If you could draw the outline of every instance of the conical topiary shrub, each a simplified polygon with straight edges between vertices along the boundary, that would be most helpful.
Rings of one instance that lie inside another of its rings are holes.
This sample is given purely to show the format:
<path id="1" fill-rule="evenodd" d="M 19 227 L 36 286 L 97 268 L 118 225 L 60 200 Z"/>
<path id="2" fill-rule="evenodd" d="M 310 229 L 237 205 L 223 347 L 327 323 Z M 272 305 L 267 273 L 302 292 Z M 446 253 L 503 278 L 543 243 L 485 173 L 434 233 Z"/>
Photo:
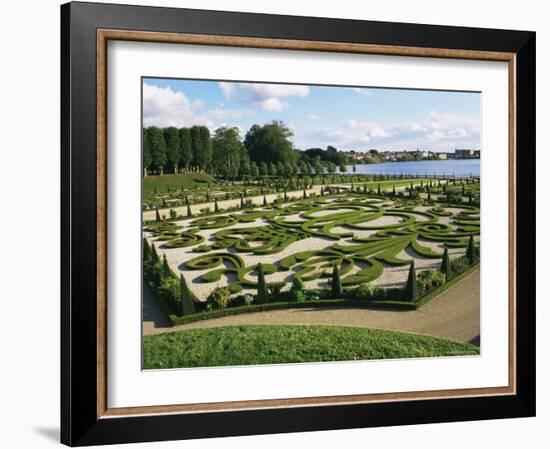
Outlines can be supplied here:
<path id="1" fill-rule="evenodd" d="M 343 293 L 342 286 L 339 273 L 339 267 L 336 263 L 333 267 L 332 277 L 331 284 L 331 292 L 332 298 L 341 298 Z"/>
<path id="2" fill-rule="evenodd" d="M 143 239 L 143 244 L 142 255 L 143 261 L 149 261 L 151 258 L 151 248 L 146 238 L 144 236 Z"/>
<path id="3" fill-rule="evenodd" d="M 191 314 L 195 312 L 195 302 L 191 293 L 182 274 L 180 274 L 180 297 L 181 315 L 187 315 Z"/>
<path id="4" fill-rule="evenodd" d="M 451 279 L 452 275 L 451 265 L 450 262 L 448 253 L 448 249 L 449 248 L 445 247 L 440 268 L 440 270 L 445 276 L 447 282 Z"/>
<path id="5" fill-rule="evenodd" d="M 470 265 L 474 265 L 476 258 L 476 253 L 474 239 L 473 235 L 470 235 L 470 236 L 466 253 L 466 256 Z"/>
<path id="6" fill-rule="evenodd" d="M 419 290 L 418 283 L 416 275 L 415 262 L 413 258 L 410 267 L 407 282 L 405 289 L 405 299 L 414 302 L 418 300 L 419 296 Z"/>
<path id="7" fill-rule="evenodd" d="M 167 261 L 166 254 L 163 254 L 162 271 L 163 278 L 167 278 L 170 277 L 171 272 Z"/>
<path id="8" fill-rule="evenodd" d="M 269 298 L 265 278 L 261 264 L 258 264 L 256 270 L 258 274 L 257 294 L 256 303 L 259 304 L 264 304 L 269 302 Z"/>

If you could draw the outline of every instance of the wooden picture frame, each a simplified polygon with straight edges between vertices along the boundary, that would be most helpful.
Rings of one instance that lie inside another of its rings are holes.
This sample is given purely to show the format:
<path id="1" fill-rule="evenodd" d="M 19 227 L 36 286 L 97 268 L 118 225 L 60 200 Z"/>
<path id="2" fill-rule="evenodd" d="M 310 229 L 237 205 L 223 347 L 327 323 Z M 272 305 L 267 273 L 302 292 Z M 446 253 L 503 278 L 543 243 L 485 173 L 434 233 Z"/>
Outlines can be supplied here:
<path id="1" fill-rule="evenodd" d="M 535 216 L 535 33 L 530 32 L 332 19 L 85 3 L 69 3 L 61 7 L 61 86 L 62 143 L 61 176 L 62 225 L 61 232 L 61 391 L 61 441 L 70 446 L 305 431 L 452 421 L 535 416 L 535 406 Z M 107 211 L 106 144 L 106 45 L 109 40 L 115 40 L 372 54 L 505 61 L 509 64 L 509 132 L 509 314 L 509 385 L 505 387 L 342 396 L 111 409 L 107 407 L 106 342 L 106 283 L 107 275 L 106 217 Z"/>

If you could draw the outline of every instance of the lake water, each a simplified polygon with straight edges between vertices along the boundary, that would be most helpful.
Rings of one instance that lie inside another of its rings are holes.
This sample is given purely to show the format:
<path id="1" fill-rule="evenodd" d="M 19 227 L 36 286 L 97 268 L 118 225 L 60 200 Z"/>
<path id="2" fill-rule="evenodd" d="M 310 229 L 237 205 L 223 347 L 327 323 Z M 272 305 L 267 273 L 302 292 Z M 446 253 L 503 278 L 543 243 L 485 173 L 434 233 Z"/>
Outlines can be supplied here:
<path id="1" fill-rule="evenodd" d="M 356 166 L 356 173 L 361 174 L 369 174 L 422 175 L 438 175 L 471 176 L 480 176 L 480 159 L 463 159 L 461 160 L 433 160 L 406 162 L 390 162 L 375 164 L 362 164 Z M 348 173 L 352 173 L 352 168 L 348 167 Z"/>

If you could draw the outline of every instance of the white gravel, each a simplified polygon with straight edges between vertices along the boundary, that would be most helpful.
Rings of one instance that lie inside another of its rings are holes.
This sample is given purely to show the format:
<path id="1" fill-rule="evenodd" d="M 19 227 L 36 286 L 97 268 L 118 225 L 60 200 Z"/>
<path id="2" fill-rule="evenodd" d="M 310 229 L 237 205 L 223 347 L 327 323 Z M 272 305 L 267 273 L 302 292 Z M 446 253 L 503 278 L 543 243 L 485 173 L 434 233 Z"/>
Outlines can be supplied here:
<path id="1" fill-rule="evenodd" d="M 211 270 L 187 270 L 184 265 L 188 261 L 206 253 L 196 253 L 192 251 L 192 247 L 183 248 L 163 249 L 160 241 L 156 245 L 161 258 L 165 253 L 170 267 L 178 276 L 181 272 L 192 290 L 200 300 L 205 300 L 216 287 L 226 286 L 235 279 L 235 275 L 223 276 L 218 282 L 208 283 L 201 283 L 200 277 Z M 347 245 L 357 244 L 350 238 L 342 239 L 338 241 L 322 237 L 309 237 L 293 243 L 279 253 L 257 256 L 252 253 L 238 252 L 234 250 L 228 251 L 239 256 L 246 266 L 254 266 L 260 263 L 277 265 L 279 261 L 285 257 L 305 251 L 330 249 L 332 244 Z M 385 266 L 383 275 L 372 283 L 388 287 L 402 287 L 406 282 L 409 269 L 408 265 L 403 267 Z M 268 221 L 263 219 L 257 219 L 252 222 L 244 223 L 238 223 L 222 228 L 201 230 L 197 233 L 205 238 L 204 244 L 212 244 L 215 240 L 215 234 L 221 230 L 255 228 L 270 225 Z M 417 270 L 436 269 L 440 266 L 440 259 L 432 259 L 421 257 L 410 249 L 405 249 L 397 257 L 407 260 L 414 256 Z M 362 222 L 359 226 L 380 227 L 397 224 L 403 222 L 402 217 L 387 215 L 371 221 Z M 351 232 L 358 238 L 368 238 L 376 234 L 377 230 L 356 229 L 346 226 L 333 227 L 332 232 L 337 234 Z M 295 268 L 288 271 L 274 273 L 266 276 L 266 282 L 285 282 L 289 288 L 297 269 Z M 327 277 L 306 282 L 307 288 L 327 288 L 330 281 Z M 421 240 L 419 244 L 438 252 L 443 252 L 443 243 Z M 351 210 L 343 205 L 341 209 L 328 211 L 317 211 L 312 217 L 325 216 Z M 283 217 L 285 221 L 292 221 L 296 222 L 305 221 L 300 212 Z M 176 221 L 182 231 L 190 226 L 191 222 L 198 217 Z M 450 258 L 455 258 L 465 253 L 465 249 L 449 249 Z M 438 222 L 448 224 L 453 221 L 453 217 L 438 217 Z M 415 219 L 420 222 L 429 219 L 419 214 L 414 214 Z M 459 208 L 445 208 L 454 214 L 464 210 Z M 418 211 L 426 211 L 432 206 L 421 206 L 414 209 Z M 148 233 L 144 231 L 144 235 L 151 243 L 156 240 Z M 250 242 L 250 246 L 260 246 L 263 242 Z M 255 293 L 255 289 L 245 289 L 243 293 Z M 248 273 L 247 278 L 255 281 L 255 275 Z M 354 267 L 351 273 L 359 271 L 360 267 Z M 457 227 L 451 224 L 452 229 Z"/>

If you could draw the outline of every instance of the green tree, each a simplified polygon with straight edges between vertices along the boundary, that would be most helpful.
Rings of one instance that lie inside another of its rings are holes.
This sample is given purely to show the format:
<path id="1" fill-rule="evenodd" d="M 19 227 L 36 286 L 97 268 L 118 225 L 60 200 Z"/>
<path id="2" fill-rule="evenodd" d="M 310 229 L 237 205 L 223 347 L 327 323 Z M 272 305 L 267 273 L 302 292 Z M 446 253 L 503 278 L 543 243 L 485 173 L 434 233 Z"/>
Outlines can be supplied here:
<path id="1" fill-rule="evenodd" d="M 210 136 L 210 132 L 206 126 L 193 126 L 191 129 L 191 136 L 193 152 L 193 163 L 199 171 L 203 171 L 209 168 L 212 158 L 212 148 Z"/>
<path id="2" fill-rule="evenodd" d="M 179 167 L 183 168 L 189 171 L 193 163 L 193 150 L 191 132 L 189 128 L 182 128 L 179 130 L 180 138 L 180 154 Z"/>
<path id="3" fill-rule="evenodd" d="M 292 161 L 286 161 L 284 164 L 284 176 L 288 177 L 289 178 L 295 176 L 296 174 L 297 167 L 296 166 Z"/>
<path id="4" fill-rule="evenodd" d="M 195 312 L 195 302 L 192 294 L 188 287 L 184 277 L 180 273 L 180 295 L 181 311 L 181 315 L 187 315 L 191 314 Z"/>
<path id="5" fill-rule="evenodd" d="M 158 253 L 154 244 L 152 244 L 151 247 L 152 251 L 151 252 L 151 257 L 152 265 L 153 267 L 157 266 L 160 260 Z"/>
<path id="6" fill-rule="evenodd" d="M 249 155 L 245 152 L 242 157 L 239 171 L 239 175 L 243 178 L 243 181 L 246 175 L 250 175 L 251 171 L 251 163 Z"/>
<path id="7" fill-rule="evenodd" d="M 474 239 L 473 235 L 470 235 L 470 236 L 466 253 L 466 256 L 470 265 L 472 265 L 475 263 L 476 255 Z"/>
<path id="8" fill-rule="evenodd" d="M 144 178 L 148 175 L 152 162 L 151 148 L 149 134 L 148 130 L 144 127 L 142 130 L 142 152 L 143 174 Z"/>
<path id="9" fill-rule="evenodd" d="M 253 161 L 251 161 L 250 166 L 250 175 L 255 178 L 257 178 L 259 174 L 259 172 L 258 165 Z"/>
<path id="10" fill-rule="evenodd" d="M 324 172 L 324 167 L 321 161 L 321 160 L 320 156 L 316 156 L 313 163 L 313 168 L 317 176 L 322 175 Z"/>
<path id="11" fill-rule="evenodd" d="M 445 247 L 440 268 L 440 270 L 445 276 L 447 282 L 451 279 L 452 275 L 452 273 L 450 261 L 447 247 Z"/>
<path id="12" fill-rule="evenodd" d="M 171 273 L 171 271 L 168 264 L 166 256 L 166 254 L 163 254 L 162 270 L 163 278 L 169 278 Z"/>
<path id="13" fill-rule="evenodd" d="M 222 176 L 235 179 L 239 174 L 241 164 L 245 155 L 245 148 L 239 137 L 239 132 L 237 127 L 221 127 L 215 130 L 212 140 L 212 165 L 214 172 Z"/>
<path id="14" fill-rule="evenodd" d="M 257 294 L 256 303 L 259 304 L 264 304 L 269 301 L 268 292 L 266 283 L 265 278 L 261 264 L 258 264 L 256 269 L 258 276 L 257 290 Z"/>
<path id="15" fill-rule="evenodd" d="M 149 141 L 151 156 L 151 165 L 152 169 L 156 171 L 160 174 L 162 174 L 167 162 L 167 154 L 166 144 L 163 131 L 159 128 L 153 126 L 148 128 L 149 137 Z"/>
<path id="16" fill-rule="evenodd" d="M 142 251 L 142 255 L 143 261 L 150 261 L 151 259 L 151 248 L 146 238 L 144 236 L 143 238 Z"/>
<path id="17" fill-rule="evenodd" d="M 263 161 L 261 162 L 260 162 L 258 167 L 259 169 L 259 175 L 263 177 L 267 176 L 269 173 L 267 164 Z"/>
<path id="18" fill-rule="evenodd" d="M 334 264 L 333 269 L 331 283 L 331 294 L 332 298 L 341 298 L 343 293 L 342 286 L 339 273 L 339 268 L 338 264 Z"/>
<path id="19" fill-rule="evenodd" d="M 179 130 L 175 127 L 169 127 L 163 129 L 166 146 L 167 168 L 171 169 L 174 173 L 178 173 L 178 167 L 180 159 L 180 135 Z"/>
<path id="20" fill-rule="evenodd" d="M 419 290 L 417 278 L 416 274 L 415 263 L 414 259 L 412 259 L 410 266 L 408 277 L 405 289 L 405 298 L 413 302 L 417 301 L 419 297 Z"/>
<path id="21" fill-rule="evenodd" d="M 245 137 L 244 143 L 252 161 L 257 163 L 264 162 L 271 162 L 276 163 L 280 161 L 289 162 L 295 162 L 296 157 L 291 140 L 293 134 L 291 130 L 285 126 L 283 122 L 278 121 L 274 121 L 262 126 L 255 124 L 248 131 Z"/>
<path id="22" fill-rule="evenodd" d="M 158 208 L 155 208 L 155 220 L 156 222 L 160 222 L 161 220 L 160 214 Z"/>
<path id="23" fill-rule="evenodd" d="M 291 287 L 290 292 L 290 298 L 294 301 L 299 301 L 301 297 L 305 300 L 304 293 L 305 286 L 303 282 L 298 276 L 294 276 Z"/>
<path id="24" fill-rule="evenodd" d="M 281 161 L 278 161 L 276 165 L 276 171 L 277 175 L 281 178 L 285 178 L 286 174 L 285 168 L 285 164 Z"/>

